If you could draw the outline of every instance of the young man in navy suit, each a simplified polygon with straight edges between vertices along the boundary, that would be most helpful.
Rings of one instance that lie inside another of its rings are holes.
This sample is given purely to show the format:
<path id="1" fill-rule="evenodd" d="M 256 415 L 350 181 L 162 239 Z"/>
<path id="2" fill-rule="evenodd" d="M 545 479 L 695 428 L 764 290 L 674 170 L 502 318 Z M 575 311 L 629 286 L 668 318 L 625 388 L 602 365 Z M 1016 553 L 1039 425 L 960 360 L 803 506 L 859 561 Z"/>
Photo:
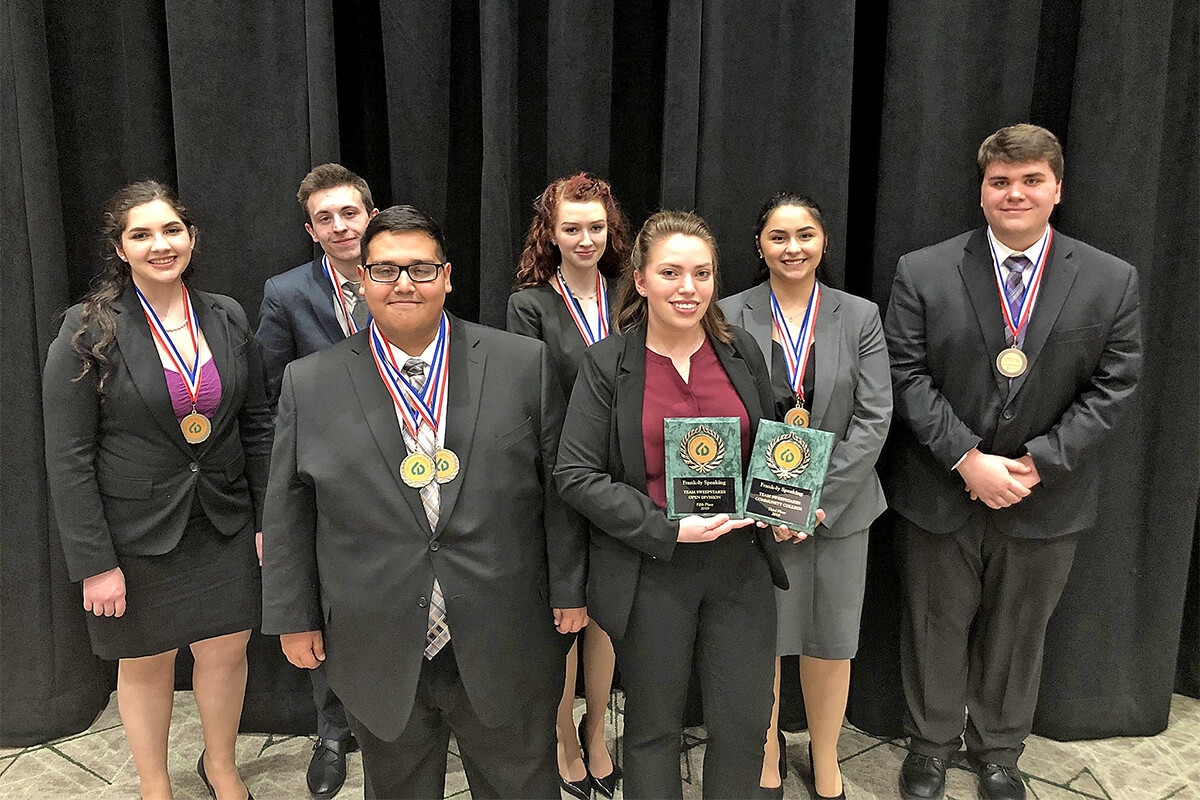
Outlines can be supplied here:
<path id="1" fill-rule="evenodd" d="M 966 708 L 965 745 L 985 797 L 1022 800 L 1026 790 L 1016 764 L 1032 726 L 1040 679 L 1046 626 L 1066 584 L 1080 533 L 1095 525 L 1103 466 L 1099 447 L 1134 393 L 1142 364 L 1137 274 L 1130 264 L 1058 232 L 1048 222 L 1062 195 L 1063 159 L 1058 139 L 1047 129 L 1025 124 L 1002 128 L 983 142 L 977 156 L 985 226 L 900 258 L 885 323 L 894 388 L 896 441 L 884 487 L 899 517 L 896 545 L 904 596 L 901 661 L 911 751 L 900 772 L 903 798 L 941 798 L 947 761 L 962 745 Z"/>
<path id="2" fill-rule="evenodd" d="M 365 326 L 368 315 L 366 303 L 359 293 L 360 240 L 370 218 L 377 213 L 369 187 L 363 179 L 342 165 L 329 163 L 316 167 L 303 178 L 296 196 L 306 216 L 305 230 L 322 249 L 321 257 L 266 280 L 256 338 L 260 342 L 267 394 L 273 411 L 277 407 L 283 371 L 289 363 L 341 340 Z M 306 776 L 308 789 L 315 798 L 333 798 L 346 780 L 346 753 L 354 747 L 343 704 L 329 686 L 323 670 L 317 668 L 310 673 L 317 712 L 317 740 Z"/>

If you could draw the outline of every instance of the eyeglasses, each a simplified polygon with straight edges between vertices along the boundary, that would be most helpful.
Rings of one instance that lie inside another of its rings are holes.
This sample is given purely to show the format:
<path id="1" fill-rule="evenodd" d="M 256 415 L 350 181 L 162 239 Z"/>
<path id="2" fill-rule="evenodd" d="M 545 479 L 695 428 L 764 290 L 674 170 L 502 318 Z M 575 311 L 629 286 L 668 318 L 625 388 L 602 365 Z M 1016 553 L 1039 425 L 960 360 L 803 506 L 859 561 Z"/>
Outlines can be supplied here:
<path id="1" fill-rule="evenodd" d="M 392 284 L 398 281 L 401 274 L 407 272 L 410 281 L 417 283 L 429 282 L 435 280 L 439 272 L 447 264 L 441 263 L 430 263 L 420 262 L 404 266 L 385 262 L 365 264 L 364 268 L 373 282 L 384 284 Z"/>

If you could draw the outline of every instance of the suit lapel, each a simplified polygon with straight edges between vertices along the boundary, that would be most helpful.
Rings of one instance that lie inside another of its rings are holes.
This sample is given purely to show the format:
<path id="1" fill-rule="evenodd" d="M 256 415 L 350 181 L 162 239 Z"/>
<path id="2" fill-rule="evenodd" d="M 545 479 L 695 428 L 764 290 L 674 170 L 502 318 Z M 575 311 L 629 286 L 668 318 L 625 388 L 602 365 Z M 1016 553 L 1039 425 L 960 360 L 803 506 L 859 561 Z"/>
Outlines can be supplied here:
<path id="1" fill-rule="evenodd" d="M 819 427 L 829 405 L 833 388 L 836 382 L 834 378 L 839 374 L 842 333 L 842 316 L 840 312 L 840 301 L 831 294 L 823 293 L 817 315 L 814 346 L 815 350 L 815 369 L 828 377 L 824 380 L 817 380 L 818 375 L 814 375 L 814 394 L 811 407 L 813 427 Z"/>
<path id="2" fill-rule="evenodd" d="M 761 407 L 761 399 L 749 368 L 742 356 L 732 345 L 715 340 L 711 340 L 716 355 L 748 413 L 751 431 L 755 431 L 764 411 Z"/>
<path id="3" fill-rule="evenodd" d="M 994 274 L 994 267 L 987 240 L 986 229 L 980 228 L 970 238 L 965 248 L 959 271 L 978 322 L 983 343 L 984 355 L 990 365 L 1005 346 L 1005 324 L 1000 306 L 1000 301 Z M 994 367 L 990 367 L 998 392 L 1005 397 L 1009 392 L 1008 379 L 1001 375 Z"/>
<path id="4" fill-rule="evenodd" d="M 769 372 L 774 368 L 772 355 L 773 347 L 772 333 L 773 327 L 773 320 L 770 301 L 770 286 L 768 280 L 749 290 L 745 303 L 745 310 L 742 315 L 742 327 L 751 334 L 765 358 Z"/>
<path id="5" fill-rule="evenodd" d="M 442 422 L 446 427 L 445 446 L 458 456 L 464 474 L 468 467 L 483 390 L 486 356 L 479 347 L 479 337 L 471 332 L 467 324 L 454 317 L 450 317 L 449 368 L 446 419 Z M 443 485 L 440 490 L 439 530 L 444 529 L 458 499 L 463 480 L 461 476 Z"/>
<path id="6" fill-rule="evenodd" d="M 352 349 L 355 354 L 346 364 L 362 409 L 364 418 L 380 451 L 386 470 L 391 476 L 418 523 L 428 530 L 428 521 L 417 489 L 408 486 L 399 478 L 399 465 L 408 454 L 400 428 L 394 403 L 384 384 L 376 366 L 366 331 L 355 335 Z"/>
<path id="7" fill-rule="evenodd" d="M 315 259 L 311 264 L 312 280 L 309 285 L 307 294 L 313 317 L 317 320 L 320 327 L 329 338 L 330 344 L 345 338 L 345 334 L 335 315 L 333 307 L 334 298 L 332 285 L 323 268 L 322 259 Z"/>
<path id="8" fill-rule="evenodd" d="M 1055 233 L 1047 259 L 1039 293 L 1026 332 L 1023 348 L 1029 363 L 1024 373 L 1011 382 L 1011 395 L 1015 395 L 1024 384 L 1044 346 L 1055 321 L 1059 315 L 1076 278 L 1077 268 L 1071 257 L 1073 251 L 1070 240 Z"/>
<path id="9" fill-rule="evenodd" d="M 643 400 L 645 389 L 645 330 L 643 326 L 623 337 L 625 348 L 618 365 L 616 381 L 617 406 L 616 411 L 618 444 L 620 448 L 625 482 L 641 491 L 646 492 L 647 484 L 642 428 L 643 418 Z"/>
<path id="10" fill-rule="evenodd" d="M 191 457 L 193 451 L 185 439 L 174 412 L 167 386 L 163 367 L 143 310 L 131 282 L 114 306 L 118 313 L 116 317 L 116 341 L 126 367 L 132 377 L 134 386 L 148 409 L 151 417 L 167 434 L 169 439 Z"/>

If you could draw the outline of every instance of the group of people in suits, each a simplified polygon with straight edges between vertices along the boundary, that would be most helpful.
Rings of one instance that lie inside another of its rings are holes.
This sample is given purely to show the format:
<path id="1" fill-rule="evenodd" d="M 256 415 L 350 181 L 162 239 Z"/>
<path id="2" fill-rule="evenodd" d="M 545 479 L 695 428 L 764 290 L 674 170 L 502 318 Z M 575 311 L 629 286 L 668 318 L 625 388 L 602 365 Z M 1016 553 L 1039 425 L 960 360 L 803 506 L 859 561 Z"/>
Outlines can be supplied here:
<path id="1" fill-rule="evenodd" d="M 1136 385 L 1142 363 L 1136 273 L 1129 264 L 1056 232 L 1048 220 L 1062 193 L 1060 144 L 1047 129 L 1015 124 L 990 135 L 977 152 L 985 227 L 901 258 L 885 321 L 874 304 L 832 287 L 822 267 L 831 243 L 820 207 L 807 196 L 783 192 L 766 201 L 754 229 L 763 282 L 719 302 L 720 255 L 708 224 L 691 212 L 657 211 L 634 236 L 607 182 L 584 173 L 554 181 L 537 200 L 503 332 L 454 317 L 444 308 L 453 270 L 440 224 L 412 205 L 376 210 L 365 181 L 335 163 L 316 167 L 297 193 L 320 258 L 268 280 L 256 334 L 235 301 L 188 287 L 196 228 L 166 187 L 145 181 L 121 189 L 105 209 L 106 267 L 89 296 L 70 309 L 47 357 L 43 389 L 48 475 L 70 577 L 80 583 L 94 652 L 119 661 L 118 704 L 145 798 L 171 797 L 166 751 L 177 648 L 189 646 L 205 743 L 196 768 L 213 798 L 250 798 L 233 758 L 251 628 L 278 636 L 288 661 L 311 672 L 319 732 L 306 778 L 313 797 L 334 797 L 345 779 L 347 751 L 362 748 L 366 797 L 442 797 L 450 733 L 454 733 L 473 797 L 612 796 L 620 780 L 626 797 L 681 797 L 678 754 L 690 674 L 698 675 L 708 736 L 702 781 L 705 797 L 782 796 L 787 761 L 778 724 L 780 655 L 799 655 L 815 795 L 845 797 L 836 751 L 863 606 L 868 530 L 889 502 L 899 515 L 896 550 L 903 585 L 902 674 L 911 744 L 898 781 L 903 798 L 941 798 L 947 761 L 964 743 L 987 798 L 1024 798 L 1017 760 L 1032 726 L 1046 625 L 1068 577 L 1078 535 L 1095 522 L 1098 450 Z M 743 469 L 758 421 L 803 417 L 835 440 L 813 535 L 721 515 L 667 518 L 664 418 L 716 416 L 738 419 Z M 625 695 L 622 760 L 606 749 L 605 708 L 617 668 Z M 894 415 L 897 431 L 882 483 L 874 470 Z M 585 675 L 586 713 L 576 728 L 573 710 L 578 671 Z"/>

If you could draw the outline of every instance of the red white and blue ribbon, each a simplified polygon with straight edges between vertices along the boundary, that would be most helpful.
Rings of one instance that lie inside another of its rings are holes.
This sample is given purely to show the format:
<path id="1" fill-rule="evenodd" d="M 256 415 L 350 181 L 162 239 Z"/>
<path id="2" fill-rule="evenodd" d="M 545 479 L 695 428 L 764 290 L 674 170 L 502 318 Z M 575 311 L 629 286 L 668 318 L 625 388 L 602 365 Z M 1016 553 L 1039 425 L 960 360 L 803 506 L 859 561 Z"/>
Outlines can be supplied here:
<path id="1" fill-rule="evenodd" d="M 815 323 L 820 303 L 820 294 L 819 283 L 815 282 L 800 329 L 796 335 L 792 335 L 781 308 L 773 291 L 771 293 L 771 307 L 776 336 L 783 345 L 788 374 L 789 382 L 797 398 L 803 403 L 804 399 L 803 381 L 815 333 Z"/>
<path id="2" fill-rule="evenodd" d="M 339 276 L 334 271 L 326 254 L 322 259 L 323 270 L 332 284 L 335 298 L 339 304 L 342 312 L 342 317 L 345 321 L 346 328 L 350 335 L 357 333 L 359 329 L 352 315 L 352 310 L 346 299 Z"/>
<path id="3" fill-rule="evenodd" d="M 1039 292 L 1045 264 L 1053 237 L 1053 228 L 1049 228 L 1041 251 L 1028 271 L 1028 278 L 1016 318 L 1014 318 L 1006 297 L 1004 276 L 1001 267 L 1001 262 L 990 237 L 989 242 L 1002 311 L 1007 328 L 1014 342 L 1020 341 L 1024 331 L 1027 326 Z"/>
<path id="4" fill-rule="evenodd" d="M 164 325 L 139 288 L 134 287 L 153 335 L 162 350 L 167 356 L 183 379 L 189 399 L 194 409 L 198 399 L 201 382 L 199 329 L 186 286 L 181 285 L 184 303 L 185 326 L 190 336 L 194 354 L 190 368 L 172 340 Z"/>
<path id="5" fill-rule="evenodd" d="M 560 267 L 555 277 L 555 281 L 569 312 L 586 344 L 589 346 L 609 336 L 609 306 L 607 292 L 603 277 L 597 269 L 597 332 L 593 332 L 581 305 L 571 292 L 565 281 Z"/>
<path id="6" fill-rule="evenodd" d="M 397 364 L 387 341 L 373 321 L 369 324 L 372 353 L 378 370 L 385 385 L 412 436 L 416 440 L 421 422 L 429 425 L 436 437 L 445 414 L 447 396 L 448 370 L 448 360 L 447 355 L 449 324 L 447 315 L 443 312 L 434 347 L 433 362 L 430 366 L 424 386 L 419 393 L 402 373 L 401 365 Z"/>

